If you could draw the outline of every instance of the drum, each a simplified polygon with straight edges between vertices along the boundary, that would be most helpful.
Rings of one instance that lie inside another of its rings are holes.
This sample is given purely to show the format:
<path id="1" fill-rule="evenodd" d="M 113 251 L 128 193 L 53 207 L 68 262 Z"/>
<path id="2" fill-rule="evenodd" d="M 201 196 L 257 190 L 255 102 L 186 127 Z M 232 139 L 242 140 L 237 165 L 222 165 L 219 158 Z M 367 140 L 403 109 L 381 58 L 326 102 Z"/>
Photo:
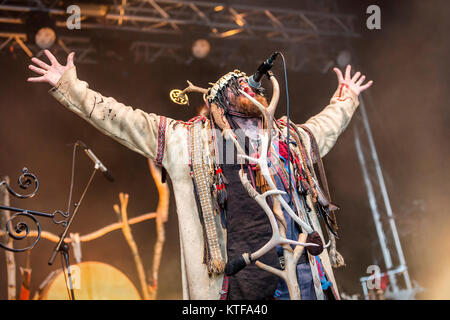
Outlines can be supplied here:
<path id="1" fill-rule="evenodd" d="M 76 300 L 141 300 L 140 294 L 128 277 L 120 271 L 110 265 L 99 262 L 84 262 L 71 266 L 72 279 L 74 290 Z M 68 290 L 65 283 L 65 278 L 61 269 L 52 273 L 41 285 L 34 299 L 43 300 L 70 300 Z"/>

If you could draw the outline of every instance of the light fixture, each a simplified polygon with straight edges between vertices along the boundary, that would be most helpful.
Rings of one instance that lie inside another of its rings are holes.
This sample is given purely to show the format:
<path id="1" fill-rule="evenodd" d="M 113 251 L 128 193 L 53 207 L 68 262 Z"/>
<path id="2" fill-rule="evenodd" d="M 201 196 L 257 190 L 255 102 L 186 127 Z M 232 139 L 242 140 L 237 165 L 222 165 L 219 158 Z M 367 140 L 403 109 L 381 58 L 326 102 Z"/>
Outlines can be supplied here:
<path id="1" fill-rule="evenodd" d="M 203 39 L 197 39 L 192 46 L 192 52 L 195 57 L 199 59 L 203 59 L 204 58 L 209 54 L 210 50 L 210 44 L 207 40 Z"/>
<path id="2" fill-rule="evenodd" d="M 35 41 L 36 45 L 42 49 L 48 49 L 54 45 L 56 39 L 56 35 L 53 29 L 49 27 L 43 27 L 38 30 L 35 36 Z"/>
<path id="3" fill-rule="evenodd" d="M 219 38 L 225 38 L 233 36 L 245 30 L 243 29 L 233 29 L 231 30 L 230 30 L 223 32 L 219 34 L 218 35 Z"/>

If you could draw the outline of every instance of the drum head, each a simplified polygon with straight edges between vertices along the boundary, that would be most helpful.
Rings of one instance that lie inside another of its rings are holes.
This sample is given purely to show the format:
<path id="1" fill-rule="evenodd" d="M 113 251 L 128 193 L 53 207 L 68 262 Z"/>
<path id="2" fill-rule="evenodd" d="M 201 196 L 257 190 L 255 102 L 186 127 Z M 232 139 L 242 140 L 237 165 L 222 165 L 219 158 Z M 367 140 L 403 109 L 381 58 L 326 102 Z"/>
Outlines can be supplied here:
<path id="1" fill-rule="evenodd" d="M 140 294 L 127 276 L 120 271 L 110 265 L 98 262 L 85 262 L 71 266 L 72 280 L 74 286 L 75 300 L 141 300 Z M 47 285 L 40 296 L 40 300 L 69 300 L 69 297 L 65 282 L 64 274 L 60 271 Z"/>

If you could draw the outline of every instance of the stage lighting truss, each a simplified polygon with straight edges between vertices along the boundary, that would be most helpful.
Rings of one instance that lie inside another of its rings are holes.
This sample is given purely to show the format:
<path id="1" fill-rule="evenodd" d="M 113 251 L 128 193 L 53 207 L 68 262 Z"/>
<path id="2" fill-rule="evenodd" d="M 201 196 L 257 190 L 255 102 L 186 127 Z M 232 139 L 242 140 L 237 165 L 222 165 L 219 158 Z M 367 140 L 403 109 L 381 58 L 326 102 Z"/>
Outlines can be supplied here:
<path id="1" fill-rule="evenodd" d="M 125 32 L 129 40 L 127 45 L 136 63 L 151 63 L 162 58 L 169 58 L 181 63 L 191 63 L 194 59 L 191 49 L 194 41 L 199 38 L 206 38 L 211 45 L 211 50 L 205 59 L 215 63 L 241 65 L 250 61 L 254 64 L 260 63 L 261 51 L 265 54 L 272 50 L 283 50 L 289 59 L 288 67 L 292 70 L 301 70 L 308 69 L 323 70 L 330 60 L 334 60 L 340 51 L 349 46 L 349 41 L 358 36 L 353 27 L 354 16 L 338 13 L 333 1 L 317 0 L 304 2 L 305 10 L 296 10 L 205 1 L 163 0 L 130 0 L 104 1 L 98 5 L 89 4 L 87 0 L 78 2 L 81 12 L 81 30 L 68 30 L 67 25 L 67 7 L 72 4 L 68 1 L 40 0 L 5 0 L 0 3 L 0 38 L 4 39 L 0 44 L 0 50 L 10 46 L 24 50 L 28 56 L 42 54 L 41 49 L 34 44 L 34 40 L 24 32 L 13 32 L 21 29 L 20 25 L 25 24 L 28 16 L 45 11 L 55 23 L 57 40 L 52 50 L 65 52 L 76 51 L 78 63 L 95 63 L 99 61 L 99 49 L 98 40 L 118 32 Z"/>

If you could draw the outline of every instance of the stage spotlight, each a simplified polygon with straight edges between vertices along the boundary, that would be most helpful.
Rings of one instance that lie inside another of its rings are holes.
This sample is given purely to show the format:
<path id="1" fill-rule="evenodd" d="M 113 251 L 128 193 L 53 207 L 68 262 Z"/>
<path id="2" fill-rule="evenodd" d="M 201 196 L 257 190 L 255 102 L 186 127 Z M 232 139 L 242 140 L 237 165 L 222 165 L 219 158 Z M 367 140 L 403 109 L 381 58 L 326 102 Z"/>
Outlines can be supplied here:
<path id="1" fill-rule="evenodd" d="M 48 27 L 43 27 L 38 30 L 35 36 L 35 41 L 36 45 L 40 47 L 42 49 L 48 49 L 54 45 L 56 39 L 56 35 L 53 29 Z"/>
<path id="2" fill-rule="evenodd" d="M 195 57 L 199 59 L 203 59 L 204 58 L 209 54 L 210 50 L 210 45 L 208 41 L 204 39 L 199 39 L 195 41 L 192 47 L 192 52 Z"/>
<path id="3" fill-rule="evenodd" d="M 343 68 L 350 64 L 351 60 L 351 56 L 350 52 L 346 50 L 342 50 L 339 54 L 337 58 L 337 62 L 340 67 Z"/>

